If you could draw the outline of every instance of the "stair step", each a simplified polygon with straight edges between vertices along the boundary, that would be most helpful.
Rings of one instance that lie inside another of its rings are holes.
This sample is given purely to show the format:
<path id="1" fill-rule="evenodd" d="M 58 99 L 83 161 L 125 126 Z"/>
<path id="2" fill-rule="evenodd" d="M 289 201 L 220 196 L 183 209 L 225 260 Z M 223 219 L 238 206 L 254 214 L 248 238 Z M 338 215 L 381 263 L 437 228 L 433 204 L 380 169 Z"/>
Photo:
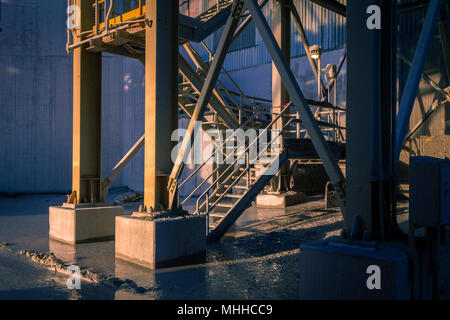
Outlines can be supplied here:
<path id="1" fill-rule="evenodd" d="M 235 203 L 219 203 L 215 206 L 217 207 L 222 208 L 230 208 L 234 207 Z"/>
<path id="2" fill-rule="evenodd" d="M 219 218 L 224 218 L 226 215 L 226 213 L 212 212 L 210 213 L 209 214 L 210 217 Z"/>
<path id="3" fill-rule="evenodd" d="M 233 186 L 233 188 L 238 189 L 244 190 L 248 190 L 249 189 L 245 186 L 244 186 L 237 185 Z M 226 188 L 230 187 L 230 185 L 224 185 L 225 189 Z"/>
<path id="4" fill-rule="evenodd" d="M 233 194 L 225 194 L 224 197 L 229 198 L 240 199 L 242 196 L 243 195 Z M 223 194 L 216 194 L 217 197 L 219 197 Z"/>

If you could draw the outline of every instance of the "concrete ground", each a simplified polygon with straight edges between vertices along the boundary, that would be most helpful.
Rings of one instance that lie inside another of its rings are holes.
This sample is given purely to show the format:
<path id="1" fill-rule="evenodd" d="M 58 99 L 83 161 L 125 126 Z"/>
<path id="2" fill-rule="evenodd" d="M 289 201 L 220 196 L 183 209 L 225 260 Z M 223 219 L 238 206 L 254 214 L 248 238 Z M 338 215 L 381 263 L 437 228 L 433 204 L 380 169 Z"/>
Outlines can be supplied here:
<path id="1" fill-rule="evenodd" d="M 303 242 L 308 242 L 339 234 L 342 227 L 342 218 L 339 210 L 324 210 L 323 197 L 309 197 L 307 203 L 285 209 L 263 209 L 249 208 L 219 243 L 208 245 L 206 261 L 185 266 L 160 269 L 152 271 L 114 258 L 114 241 L 71 246 L 48 239 L 48 207 L 61 204 L 67 198 L 63 195 L 23 195 L 13 198 L 0 196 L 0 299 L 219 299 L 297 299 L 299 290 L 299 245 Z M 69 265 L 78 265 L 85 276 L 80 290 L 69 290 L 66 285 L 68 275 L 54 270 L 62 270 Z M 443 298 L 450 298 L 450 270 L 444 269 L 441 277 Z M 128 190 L 117 189 L 110 192 L 109 200 L 112 204 L 116 198 Z M 447 246 L 443 251 L 443 266 L 449 266 L 450 252 Z M 139 203 L 124 203 L 125 211 L 129 213 L 137 209 Z M 49 265 L 49 261 L 60 261 L 58 266 Z"/>

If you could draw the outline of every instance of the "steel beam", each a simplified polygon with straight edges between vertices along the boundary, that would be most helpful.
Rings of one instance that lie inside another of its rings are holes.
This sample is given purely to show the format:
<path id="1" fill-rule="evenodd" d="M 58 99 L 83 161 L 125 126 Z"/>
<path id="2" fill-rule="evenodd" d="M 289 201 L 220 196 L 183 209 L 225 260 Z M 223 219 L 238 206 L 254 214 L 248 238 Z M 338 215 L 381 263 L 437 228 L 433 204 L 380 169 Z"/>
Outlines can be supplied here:
<path id="1" fill-rule="evenodd" d="M 212 95 L 209 104 L 210 108 L 218 114 L 220 118 L 224 121 L 225 125 L 232 129 L 236 129 L 239 125 L 236 117 L 227 110 L 220 101 L 216 95 Z M 187 80 L 191 85 L 195 91 L 201 93 L 204 84 L 198 75 L 189 64 L 181 54 L 179 56 L 179 65 L 180 73 L 185 76 Z"/>
<path id="2" fill-rule="evenodd" d="M 194 138 L 194 130 L 197 122 L 201 120 L 211 97 L 215 85 L 220 73 L 224 61 L 230 45 L 231 45 L 235 31 L 241 15 L 243 5 L 241 1 L 235 1 L 232 6 L 231 13 L 226 23 L 216 52 L 214 56 L 212 64 L 209 70 L 193 113 L 187 131 L 186 135 L 183 140 L 176 160 L 170 175 L 170 180 L 168 184 L 168 189 L 170 194 L 169 205 L 169 209 L 175 209 L 177 206 L 176 199 L 177 181 L 182 171 L 184 164 L 189 153 L 190 147 Z"/>
<path id="3" fill-rule="evenodd" d="M 424 66 L 432 38 L 437 25 L 437 19 L 442 2 L 442 0 L 431 0 L 417 46 L 413 61 L 411 70 L 410 70 L 400 103 L 397 118 L 397 125 L 395 153 L 395 170 L 397 173 L 398 167 L 398 162 L 405 138 L 409 128 L 410 117 L 412 112 Z"/>
<path id="4" fill-rule="evenodd" d="M 258 6 L 256 0 L 244 0 L 260 34 L 274 62 L 295 107 L 302 119 L 305 127 L 319 156 L 323 162 L 326 171 L 337 192 L 342 211 L 345 219 L 345 180 L 343 175 L 334 156 L 329 148 L 319 127 L 290 68 L 286 62 L 265 18 Z"/>
<path id="5" fill-rule="evenodd" d="M 111 172 L 106 178 L 102 179 L 101 190 L 102 198 L 105 199 L 110 188 L 111 184 L 128 164 L 140 150 L 144 147 L 145 141 L 145 133 L 133 146 L 127 153 L 116 165 Z"/>
<path id="6" fill-rule="evenodd" d="M 248 26 L 252 20 L 252 19 L 251 15 L 248 15 L 244 20 L 237 28 L 233 37 L 233 41 L 237 39 L 239 36 L 245 29 Z M 269 1 L 267 0 L 263 0 L 261 4 L 260 3 L 260 7 L 262 10 Z"/>
<path id="7" fill-rule="evenodd" d="M 172 167 L 171 152 L 174 145 L 171 141 L 171 134 L 177 128 L 178 90 L 178 4 L 173 1 L 159 0 L 147 1 L 146 18 L 154 23 L 145 27 L 146 39 L 145 62 L 145 157 L 144 180 L 144 206 L 147 211 L 162 209 L 168 207 L 168 193 L 166 188 L 170 171 Z"/>
<path id="8" fill-rule="evenodd" d="M 291 52 L 290 48 L 291 34 L 291 15 L 290 8 L 291 0 L 276 0 L 273 4 L 272 16 L 273 34 L 283 54 L 285 60 L 290 66 L 290 58 Z M 282 109 L 280 108 L 290 102 L 289 95 L 283 82 L 280 75 L 277 70 L 276 65 L 272 62 L 272 95 L 273 113 L 272 118 L 276 118 Z M 281 192 L 285 192 L 289 190 L 290 167 L 288 163 L 281 168 L 279 175 L 279 182 L 277 191 Z M 281 117 L 274 125 L 274 130 L 282 130 L 282 129 L 287 121 L 285 117 Z M 281 135 L 278 142 L 280 148 L 283 148 L 283 136 Z"/>
<path id="9" fill-rule="evenodd" d="M 77 203 L 93 203 L 101 201 L 100 190 L 101 160 L 101 107 L 102 57 L 101 53 L 88 53 L 85 46 L 80 46 L 74 50 L 73 55 L 73 159 L 72 190 L 76 193 L 77 199 Z M 91 29 L 95 22 L 94 13 L 92 9 L 92 5 L 94 1 L 85 1 L 77 0 L 76 3 L 80 10 L 81 18 L 81 27 L 78 32 L 83 32 Z M 76 43 L 82 41 L 82 38 L 74 37 Z"/>
<path id="10" fill-rule="evenodd" d="M 439 29 L 441 40 L 441 46 L 443 54 L 445 68 L 445 72 L 447 77 L 447 84 L 449 84 L 450 86 L 450 42 L 449 27 L 450 23 L 448 22 L 449 16 L 448 18 L 448 14 L 445 9 L 445 5 L 442 5 L 441 10 L 441 20 L 439 24 Z"/>
<path id="11" fill-rule="evenodd" d="M 346 17 L 347 15 L 347 10 L 346 6 L 342 4 L 335 0 L 309 0 L 312 2 L 318 5 L 336 13 L 342 16 Z"/>

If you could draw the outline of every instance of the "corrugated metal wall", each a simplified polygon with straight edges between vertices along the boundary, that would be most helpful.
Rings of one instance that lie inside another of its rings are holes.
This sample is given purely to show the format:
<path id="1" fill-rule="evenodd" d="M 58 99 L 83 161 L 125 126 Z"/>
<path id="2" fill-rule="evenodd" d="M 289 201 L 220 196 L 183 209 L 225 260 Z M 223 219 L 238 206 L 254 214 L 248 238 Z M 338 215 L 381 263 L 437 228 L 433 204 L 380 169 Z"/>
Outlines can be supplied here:
<path id="1" fill-rule="evenodd" d="M 301 18 L 308 40 L 312 44 L 321 44 L 325 52 L 340 49 L 344 47 L 346 41 L 345 18 L 334 13 L 307 0 L 294 0 L 294 3 Z M 254 41 L 254 46 L 231 52 L 228 54 L 224 65 L 225 69 L 231 71 L 255 66 L 272 62 L 270 56 L 257 30 Z M 296 28 L 292 22 L 291 27 L 291 54 L 292 58 L 304 56 L 305 52 Z M 270 0 L 262 10 L 270 26 L 272 26 L 272 12 L 273 0 Z M 221 37 L 219 31 L 204 41 L 209 48 L 213 48 L 214 41 L 214 37 Z M 215 1 L 211 0 L 198 0 L 203 2 L 203 9 L 213 5 Z M 204 59 L 208 59 L 208 53 L 200 47 L 199 51 Z M 341 3 L 346 4 L 346 0 L 340 0 Z M 243 41 L 246 43 L 253 42 L 250 40 Z M 254 27 L 253 24 L 248 27 Z M 251 32 L 248 36 L 252 36 Z"/>
<path id="2" fill-rule="evenodd" d="M 406 144 L 407 149 L 403 150 L 400 157 L 401 162 L 400 169 L 400 178 L 407 182 L 407 166 L 410 156 L 424 155 L 421 150 L 420 143 L 422 136 L 438 136 L 450 134 L 450 104 L 447 103 L 439 107 L 423 124 Z M 421 9 L 413 12 L 404 13 L 399 16 L 399 27 L 398 42 L 400 54 L 410 62 L 412 62 L 426 14 L 426 8 Z M 436 28 L 433 39 L 430 46 L 424 69 L 424 73 L 436 83 L 439 87 L 444 88 L 450 85 L 449 80 L 445 74 L 445 66 L 438 28 Z M 418 93 L 410 119 L 410 127 L 413 127 L 422 121 L 424 115 L 430 108 L 434 101 L 439 98 L 439 95 L 428 82 L 422 79 L 420 83 Z M 410 70 L 410 65 L 403 60 L 405 59 L 398 59 L 399 85 L 399 100 L 401 96 Z M 448 15 L 450 12 L 450 5 L 446 3 L 445 8 Z M 401 0 L 400 4 L 413 2 L 411 0 L 407 1 Z"/>
<path id="3" fill-rule="evenodd" d="M 6 1 L 2 0 L 0 43 L 0 192 L 18 193 L 27 192 L 65 192 L 71 189 L 72 168 L 72 56 L 65 52 L 66 34 L 66 1 L 58 0 L 34 0 Z M 123 58 L 105 55 L 103 59 L 103 115 L 102 168 L 103 174 L 107 174 L 122 156 L 122 134 L 123 128 L 122 105 L 122 78 Z M 121 176 L 114 182 L 114 186 L 123 185 Z"/>

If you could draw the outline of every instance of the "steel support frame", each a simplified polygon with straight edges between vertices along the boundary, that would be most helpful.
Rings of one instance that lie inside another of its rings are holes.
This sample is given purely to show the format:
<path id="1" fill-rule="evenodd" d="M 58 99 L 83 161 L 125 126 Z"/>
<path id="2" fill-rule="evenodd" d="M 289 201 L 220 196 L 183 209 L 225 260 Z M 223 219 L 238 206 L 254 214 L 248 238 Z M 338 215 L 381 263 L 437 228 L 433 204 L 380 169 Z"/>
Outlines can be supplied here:
<path id="1" fill-rule="evenodd" d="M 290 8 L 291 0 L 275 0 L 273 4 L 272 17 L 273 34 L 276 40 L 286 62 L 290 65 L 291 45 L 290 47 L 291 35 L 291 15 Z M 272 63 L 272 97 L 273 113 L 272 118 L 276 118 L 281 111 L 282 106 L 286 105 L 290 100 L 288 93 L 274 63 Z M 282 167 L 279 173 L 279 180 L 277 191 L 280 192 L 285 192 L 289 190 L 290 166 L 288 163 Z M 282 130 L 287 121 L 286 121 L 285 117 L 282 117 L 275 123 L 274 130 Z M 280 135 L 278 145 L 283 149 L 283 135 Z"/>
<path id="2" fill-rule="evenodd" d="M 446 6 L 444 3 L 441 8 L 441 20 L 439 24 L 439 29 L 441 40 L 441 46 L 443 54 L 445 68 L 445 72 L 447 77 L 447 84 L 450 84 L 450 35 L 449 26 L 450 24 L 448 20 L 449 18 L 448 14 L 445 10 Z"/>
<path id="3" fill-rule="evenodd" d="M 335 13 L 345 17 L 347 16 L 347 10 L 346 6 L 342 4 L 335 0 L 310 0 L 310 1 Z"/>
<path id="4" fill-rule="evenodd" d="M 431 0 L 427 12 L 425 20 L 418 42 L 412 65 L 406 83 L 400 103 L 397 118 L 397 123 L 395 155 L 395 172 L 398 172 L 398 164 L 400 155 L 409 127 L 410 117 L 414 106 L 414 102 L 416 98 L 419 85 L 432 38 L 436 28 L 438 15 L 442 4 L 442 0 Z"/>
<path id="5" fill-rule="evenodd" d="M 178 90 L 178 15 L 179 7 L 177 2 L 162 0 L 155 0 L 147 2 L 146 18 L 150 21 L 154 21 L 152 25 L 147 24 L 145 28 L 146 39 L 145 62 L 145 134 L 144 191 L 144 209 L 148 211 L 164 209 L 168 207 L 168 193 L 166 188 L 170 171 L 172 167 L 171 153 L 174 143 L 170 141 L 172 133 L 177 127 L 178 98 L 177 94 Z"/>
<path id="6" fill-rule="evenodd" d="M 85 45 L 75 48 L 73 54 L 73 132 L 72 191 L 76 196 L 76 203 L 91 203 L 102 202 L 100 189 L 101 175 L 101 122 L 102 114 L 101 110 L 102 70 L 102 53 L 87 53 Z M 79 7 L 81 17 L 80 22 L 81 24 L 79 32 L 84 32 L 90 29 L 94 23 L 95 19 L 94 12 L 92 8 L 93 1 L 85 1 L 77 0 L 75 4 Z M 75 37 L 75 42 L 81 42 L 82 38 Z"/>
<path id="7" fill-rule="evenodd" d="M 323 162 L 326 171 L 337 193 L 341 209 L 346 220 L 345 195 L 345 179 L 337 162 L 328 146 L 318 125 L 291 70 L 284 57 L 265 18 L 258 5 L 256 0 L 244 0 L 245 3 L 261 36 L 284 83 L 293 103 L 303 122 L 304 126 L 311 138 L 313 144 L 319 156 Z"/>
<path id="8" fill-rule="evenodd" d="M 188 156 L 191 145 L 194 138 L 195 123 L 201 120 L 209 102 L 228 50 L 233 40 L 233 36 L 238 25 L 243 6 L 242 2 L 238 0 L 235 0 L 232 6 L 231 13 L 226 23 L 216 52 L 213 59 L 211 67 L 210 67 L 195 108 L 190 121 L 186 134 L 183 140 L 174 165 L 171 172 L 168 185 L 169 197 L 168 208 L 171 210 L 175 210 L 178 206 L 176 194 L 178 179 L 182 171 L 187 156 Z"/>

